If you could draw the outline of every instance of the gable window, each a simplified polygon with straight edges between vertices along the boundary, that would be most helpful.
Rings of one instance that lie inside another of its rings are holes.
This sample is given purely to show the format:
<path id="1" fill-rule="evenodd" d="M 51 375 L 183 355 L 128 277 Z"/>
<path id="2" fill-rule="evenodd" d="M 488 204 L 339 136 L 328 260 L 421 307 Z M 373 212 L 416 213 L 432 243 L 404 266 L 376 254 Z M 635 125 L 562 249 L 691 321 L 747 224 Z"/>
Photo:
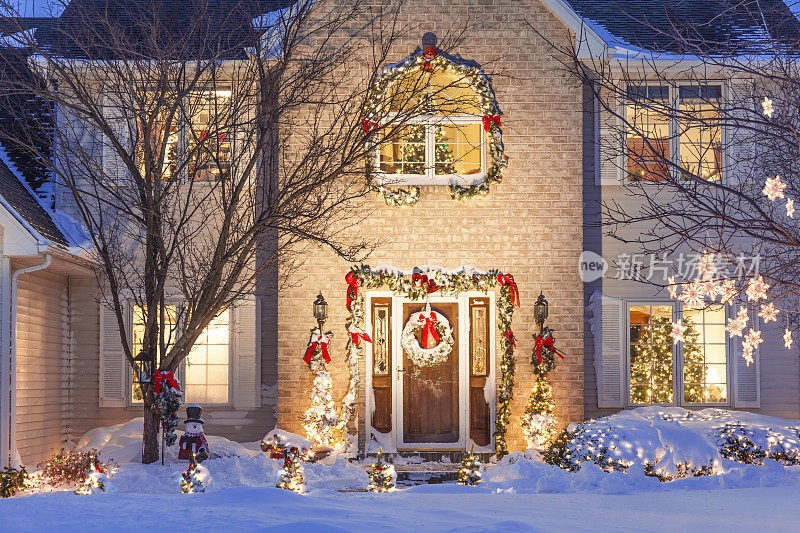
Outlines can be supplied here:
<path id="1" fill-rule="evenodd" d="M 201 334 L 179 368 L 177 374 L 181 382 L 184 393 L 184 403 L 201 403 L 209 405 L 220 405 L 229 403 L 230 395 L 230 359 L 231 329 L 230 310 L 225 310 L 210 322 Z M 132 316 L 132 346 L 134 354 L 138 354 L 143 348 L 144 316 L 140 307 L 134 306 Z M 176 305 L 169 305 L 166 310 L 167 318 L 167 345 L 169 346 L 175 333 Z M 130 393 L 131 403 L 141 403 L 143 399 L 139 387 L 134 383 L 135 373 L 130 384 Z"/>
<path id="2" fill-rule="evenodd" d="M 629 87 L 627 92 L 625 150 L 626 161 L 625 165 L 628 181 L 664 181 L 672 171 L 669 162 L 675 163 L 679 168 L 710 181 L 720 180 L 722 173 L 723 158 L 722 143 L 722 127 L 719 120 L 719 108 L 722 97 L 722 85 L 687 85 L 678 86 L 652 85 Z M 668 115 L 672 110 L 677 110 L 677 116 Z"/>
<path id="3" fill-rule="evenodd" d="M 379 146 L 379 167 L 383 184 L 395 184 L 430 185 L 456 183 L 474 183 L 486 178 L 486 136 L 481 113 L 478 108 L 476 95 L 463 76 L 446 72 L 431 73 L 418 71 L 395 85 L 389 101 L 390 112 L 394 114 L 410 114 L 408 119 L 397 118 L 404 124 L 395 131 L 385 132 L 388 137 Z"/>
<path id="4" fill-rule="evenodd" d="M 719 305 L 700 308 L 689 307 L 679 302 L 628 304 L 628 364 L 629 394 L 628 403 L 632 405 L 653 404 L 693 405 L 704 404 L 728 404 L 728 353 L 724 327 L 725 319 L 725 308 Z M 672 334 L 672 323 L 680 319 L 686 328 L 683 342 L 675 343 Z"/>

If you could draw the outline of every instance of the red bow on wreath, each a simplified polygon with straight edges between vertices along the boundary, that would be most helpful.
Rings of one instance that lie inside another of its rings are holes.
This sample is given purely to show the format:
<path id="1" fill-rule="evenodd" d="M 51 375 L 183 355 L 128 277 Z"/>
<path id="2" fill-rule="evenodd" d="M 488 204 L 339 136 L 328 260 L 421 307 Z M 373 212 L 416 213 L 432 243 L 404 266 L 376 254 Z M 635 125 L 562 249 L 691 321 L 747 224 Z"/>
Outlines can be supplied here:
<path id="1" fill-rule="evenodd" d="M 351 334 L 352 341 L 358 348 L 360 340 L 371 343 L 372 341 L 368 334 L 359 328 L 352 326 L 348 327 L 348 332 Z"/>
<path id="2" fill-rule="evenodd" d="M 310 364 L 311 361 L 316 349 L 320 348 L 324 359 L 326 363 L 331 363 L 331 358 L 328 350 L 328 346 L 330 342 L 330 337 L 327 335 L 314 335 L 309 343 L 304 359 L 303 359 L 306 364 Z"/>
<path id="3" fill-rule="evenodd" d="M 363 129 L 365 134 L 369 133 L 371 130 L 378 129 L 380 123 L 371 121 L 365 118 L 362 119 L 362 123 Z"/>
<path id="4" fill-rule="evenodd" d="M 165 382 L 172 388 L 177 390 L 179 388 L 176 380 L 172 371 L 165 371 L 157 370 L 154 376 L 154 388 L 156 396 L 160 393 L 162 387 L 162 383 Z"/>
<path id="5" fill-rule="evenodd" d="M 346 298 L 346 306 L 347 310 L 352 310 L 352 305 L 353 301 L 357 300 L 358 296 L 358 288 L 363 284 L 363 280 L 352 272 L 351 272 L 346 275 L 346 281 L 348 285 L 347 293 Z"/>
<path id="6" fill-rule="evenodd" d="M 424 322 L 422 330 L 422 345 L 426 347 L 428 346 L 428 335 L 430 335 L 437 344 L 441 341 L 438 333 L 436 330 L 434 325 L 437 321 L 437 315 L 432 311 L 428 317 L 422 313 L 419 316 L 419 320 Z"/>
<path id="7" fill-rule="evenodd" d="M 486 132 L 490 131 L 491 125 L 496 123 L 497 127 L 501 127 L 500 116 L 483 116 L 482 121 L 483 119 L 483 127 Z"/>
<path id="8" fill-rule="evenodd" d="M 520 307 L 520 302 L 518 289 L 512 274 L 505 274 L 499 273 L 497 278 L 499 283 L 504 286 L 508 286 L 510 290 L 511 302 L 512 306 Z"/>
<path id="9" fill-rule="evenodd" d="M 550 337 L 544 338 L 540 335 L 537 335 L 535 341 L 535 353 L 538 359 L 540 365 L 542 364 L 541 349 L 545 347 L 551 350 L 558 355 L 564 360 L 564 355 L 558 350 L 554 346 L 554 340 L 552 336 Z"/>

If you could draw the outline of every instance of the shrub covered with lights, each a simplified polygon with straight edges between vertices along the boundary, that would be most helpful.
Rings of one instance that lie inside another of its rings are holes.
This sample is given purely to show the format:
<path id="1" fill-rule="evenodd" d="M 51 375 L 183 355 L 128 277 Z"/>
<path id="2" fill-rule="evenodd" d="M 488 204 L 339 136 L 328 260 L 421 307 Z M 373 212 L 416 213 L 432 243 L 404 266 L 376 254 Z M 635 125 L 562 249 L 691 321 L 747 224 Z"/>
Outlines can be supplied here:
<path id="1" fill-rule="evenodd" d="M 477 485 L 481 480 L 481 464 L 477 457 L 474 454 L 474 445 L 473 445 L 468 455 L 463 458 L 458 474 L 458 483 L 464 485 Z"/>
<path id="2" fill-rule="evenodd" d="M 91 465 L 95 465 L 99 471 L 105 471 L 108 467 L 99 461 L 97 449 L 83 452 L 63 450 L 52 458 L 38 465 L 40 472 L 41 480 L 53 485 L 72 485 L 84 482 L 85 476 Z"/>
<path id="3" fill-rule="evenodd" d="M 728 459 L 749 464 L 763 464 L 765 459 L 772 459 L 788 466 L 800 464 L 800 427 L 789 428 L 790 435 L 776 431 L 771 428 L 757 428 L 745 425 L 740 422 L 732 422 L 724 425 L 717 430 L 717 442 L 722 456 Z"/>
<path id="4" fill-rule="evenodd" d="M 0 497 L 5 498 L 10 497 L 20 490 L 24 490 L 26 487 L 28 479 L 28 475 L 24 467 L 20 469 L 16 469 L 12 467 L 5 467 L 0 473 Z"/>
<path id="5" fill-rule="evenodd" d="M 381 448 L 378 453 L 376 460 L 371 466 L 369 473 L 370 482 L 368 487 L 368 491 L 373 492 L 389 492 L 394 490 L 396 481 L 396 473 L 393 465 L 383 461 Z"/>

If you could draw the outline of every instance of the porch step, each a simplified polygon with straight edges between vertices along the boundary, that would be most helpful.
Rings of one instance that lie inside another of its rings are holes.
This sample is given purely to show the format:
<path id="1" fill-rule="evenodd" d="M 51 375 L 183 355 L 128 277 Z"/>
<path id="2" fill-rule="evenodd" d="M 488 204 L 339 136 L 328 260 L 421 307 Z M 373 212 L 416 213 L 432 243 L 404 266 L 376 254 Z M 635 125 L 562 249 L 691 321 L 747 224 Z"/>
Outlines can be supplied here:
<path id="1" fill-rule="evenodd" d="M 469 452 L 461 450 L 454 451 L 405 451 L 390 453 L 384 453 L 383 456 L 385 461 L 398 465 L 425 464 L 453 464 L 458 465 Z M 475 456 L 483 463 L 488 463 L 493 462 L 494 452 L 475 452 Z M 361 454 L 359 458 L 366 461 L 376 459 L 377 453 L 368 453 L 366 454 Z"/>
<path id="2" fill-rule="evenodd" d="M 409 487 L 426 484 L 456 483 L 461 460 L 468 452 L 460 451 L 440 452 L 402 452 L 383 455 L 385 461 L 393 464 L 397 475 L 397 487 Z M 369 472 L 371 464 L 377 454 L 368 454 L 362 460 L 360 466 Z M 488 463 L 494 455 L 493 453 L 475 453 L 481 462 Z"/>

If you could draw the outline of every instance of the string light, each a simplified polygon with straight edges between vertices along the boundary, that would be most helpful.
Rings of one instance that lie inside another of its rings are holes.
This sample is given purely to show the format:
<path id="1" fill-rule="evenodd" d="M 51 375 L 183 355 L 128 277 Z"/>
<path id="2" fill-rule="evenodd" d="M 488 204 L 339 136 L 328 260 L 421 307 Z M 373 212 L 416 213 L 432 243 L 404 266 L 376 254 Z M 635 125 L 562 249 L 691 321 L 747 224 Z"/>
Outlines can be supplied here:
<path id="1" fill-rule="evenodd" d="M 795 211 L 793 199 L 789 198 L 788 198 L 785 205 L 786 209 L 786 213 L 787 217 L 792 218 Z"/>

